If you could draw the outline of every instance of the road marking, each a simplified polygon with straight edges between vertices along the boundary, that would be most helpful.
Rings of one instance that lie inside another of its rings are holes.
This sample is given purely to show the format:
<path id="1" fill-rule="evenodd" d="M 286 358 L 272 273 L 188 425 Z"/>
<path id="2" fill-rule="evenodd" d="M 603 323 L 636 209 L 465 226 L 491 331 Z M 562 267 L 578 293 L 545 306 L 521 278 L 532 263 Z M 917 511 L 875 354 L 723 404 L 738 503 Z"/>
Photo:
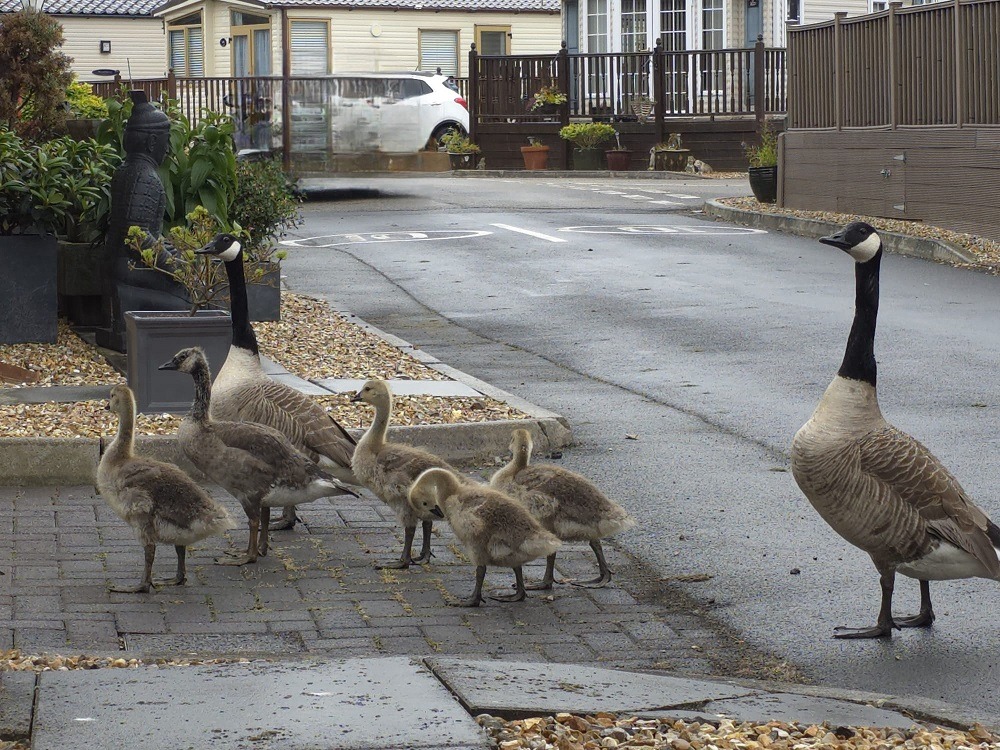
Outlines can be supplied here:
<path id="1" fill-rule="evenodd" d="M 684 199 L 697 199 L 700 197 L 697 196 L 684 194 L 664 193 L 670 197 Z"/>
<path id="2" fill-rule="evenodd" d="M 351 233 L 310 237 L 292 240 L 284 240 L 279 244 L 291 247 L 301 247 L 324 248 L 350 244 L 366 244 L 395 242 L 464 239 L 488 235 L 492 233 L 485 230 L 437 230 L 421 231 L 398 231 L 359 233 Z"/>
<path id="3" fill-rule="evenodd" d="M 652 197 L 647 195 L 633 194 L 623 194 L 622 197 L 635 200 L 642 200 L 651 201 Z"/>
<path id="4" fill-rule="evenodd" d="M 523 234 L 556 243 L 567 242 L 567 240 L 563 238 L 555 237 L 538 232 L 501 223 L 492 223 L 491 226 L 492 226 Z"/>
<path id="5" fill-rule="evenodd" d="M 651 204 L 675 206 L 685 205 L 676 201 L 662 200 L 652 200 Z"/>
<path id="6" fill-rule="evenodd" d="M 726 235 L 747 235 L 768 233 L 764 230 L 742 227 L 737 227 L 722 225 L 710 225 L 700 226 L 688 225 L 674 226 L 652 225 L 637 225 L 635 226 L 579 226 L 559 228 L 559 232 L 566 232 L 596 234 L 627 234 L 636 235 L 681 234 Z"/>

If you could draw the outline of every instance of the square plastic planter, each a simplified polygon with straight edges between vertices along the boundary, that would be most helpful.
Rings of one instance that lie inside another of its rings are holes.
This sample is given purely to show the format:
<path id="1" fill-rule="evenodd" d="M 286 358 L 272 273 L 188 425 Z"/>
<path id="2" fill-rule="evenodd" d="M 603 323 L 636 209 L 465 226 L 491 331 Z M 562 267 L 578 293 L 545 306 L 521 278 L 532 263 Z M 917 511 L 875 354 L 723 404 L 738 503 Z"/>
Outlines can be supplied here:
<path id="1" fill-rule="evenodd" d="M 27 342 L 56 343 L 58 328 L 57 277 L 57 241 L 55 236 L 25 235 L 0 236 L 0 262 L 4 266 L 0 277 L 0 344 L 22 343 Z"/>
<path id="2" fill-rule="evenodd" d="M 159 371 L 158 367 L 169 360 L 181 349 L 197 345 L 204 349 L 214 378 L 224 364 L 231 342 L 232 333 L 230 313 L 219 310 L 201 310 L 193 317 L 185 312 L 167 311 L 129 311 L 125 313 L 127 352 L 127 382 L 135 394 L 138 411 L 142 413 L 185 413 L 190 409 L 194 396 L 194 385 L 190 375 L 174 371 Z"/>

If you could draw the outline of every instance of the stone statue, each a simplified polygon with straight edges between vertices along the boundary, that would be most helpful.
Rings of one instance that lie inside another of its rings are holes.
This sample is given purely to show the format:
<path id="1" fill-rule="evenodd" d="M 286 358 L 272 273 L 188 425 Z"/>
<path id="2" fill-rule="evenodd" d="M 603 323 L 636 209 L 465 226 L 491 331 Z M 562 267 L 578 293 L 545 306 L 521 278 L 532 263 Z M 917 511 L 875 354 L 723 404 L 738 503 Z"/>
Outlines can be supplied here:
<path id="1" fill-rule="evenodd" d="M 143 267 L 135 252 L 125 246 L 125 237 L 130 226 L 138 226 L 146 230 L 152 239 L 160 238 L 167 194 L 156 170 L 169 151 L 170 122 L 167 115 L 151 104 L 144 91 L 130 91 L 133 108 L 125 126 L 123 145 L 127 156 L 114 174 L 111 185 L 111 208 L 105 246 L 105 325 L 97 330 L 97 341 L 103 346 L 120 351 L 125 351 L 125 333 L 124 312 L 131 310 L 185 310 L 189 308 L 186 292 L 182 286 L 163 274 Z"/>

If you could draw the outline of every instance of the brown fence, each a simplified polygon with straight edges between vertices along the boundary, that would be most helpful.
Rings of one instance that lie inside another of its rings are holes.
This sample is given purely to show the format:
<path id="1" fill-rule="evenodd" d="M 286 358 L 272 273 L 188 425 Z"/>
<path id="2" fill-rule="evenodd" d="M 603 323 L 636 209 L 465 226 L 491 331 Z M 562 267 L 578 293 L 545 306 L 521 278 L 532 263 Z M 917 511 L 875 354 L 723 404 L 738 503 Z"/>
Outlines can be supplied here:
<path id="1" fill-rule="evenodd" d="M 756 115 L 760 120 L 767 114 L 784 112 L 786 94 L 785 49 L 768 49 L 759 41 L 753 48 L 666 52 L 658 41 L 651 52 L 570 54 L 565 47 L 554 55 L 510 56 L 481 56 L 473 49 L 470 55 L 469 98 L 476 122 L 544 121 L 553 115 L 530 109 L 534 95 L 543 87 L 553 86 L 567 96 L 567 102 L 557 109 L 563 122 L 572 117 L 641 121 L 674 117 Z"/>
<path id="2" fill-rule="evenodd" d="M 1000 125 L 1000 0 L 951 0 L 928 5 L 903 8 L 895 1 L 886 11 L 850 19 L 840 12 L 834 20 L 820 24 L 788 27 L 788 128 L 811 128 Z"/>

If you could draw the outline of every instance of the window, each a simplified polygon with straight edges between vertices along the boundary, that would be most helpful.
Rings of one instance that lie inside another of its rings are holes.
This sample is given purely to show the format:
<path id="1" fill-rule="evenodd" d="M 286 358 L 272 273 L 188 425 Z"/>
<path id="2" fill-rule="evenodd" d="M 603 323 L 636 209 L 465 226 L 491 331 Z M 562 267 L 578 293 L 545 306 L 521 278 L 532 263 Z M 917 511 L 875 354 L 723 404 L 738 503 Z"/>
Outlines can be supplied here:
<path id="1" fill-rule="evenodd" d="M 709 50 L 716 50 L 725 48 L 724 17 L 724 0 L 703 0 L 702 13 L 702 49 Z"/>
<path id="2" fill-rule="evenodd" d="M 197 12 L 171 22 L 168 26 L 168 50 L 170 67 L 176 75 L 183 77 L 199 77 L 204 76 L 204 50 L 201 14 Z"/>
<path id="3" fill-rule="evenodd" d="M 232 72 L 235 77 L 254 76 L 269 76 L 272 70 L 271 59 L 271 22 L 269 17 L 237 11 L 231 11 L 231 26 Z"/>
<path id="4" fill-rule="evenodd" d="M 329 26 L 328 21 L 317 21 L 291 20 L 289 25 L 291 54 L 291 71 L 293 75 L 325 75 L 330 73 L 330 59 Z"/>
<path id="5" fill-rule="evenodd" d="M 633 52 L 643 50 L 647 48 L 646 23 L 646 0 L 621 0 L 621 52 Z"/>
<path id="6" fill-rule="evenodd" d="M 478 52 L 483 55 L 505 55 L 509 54 L 508 40 L 510 37 L 510 26 L 476 26 L 475 28 L 477 48 Z"/>
<path id="7" fill-rule="evenodd" d="M 687 23 L 686 0 L 662 0 L 660 16 L 660 25 L 661 29 L 660 36 L 664 51 L 683 51 L 687 49 Z"/>
<path id="8" fill-rule="evenodd" d="M 798 23 L 801 21 L 801 4 L 800 0 L 788 0 L 788 13 L 787 20 Z"/>
<path id="9" fill-rule="evenodd" d="M 459 76 L 459 60 L 458 56 L 459 32 L 455 30 L 419 30 L 419 70 L 435 73 L 440 69 L 441 74 Z"/>
<path id="10" fill-rule="evenodd" d="M 591 53 L 609 52 L 608 7 L 608 0 L 587 0 L 587 32 L 588 36 L 587 51 Z"/>
<path id="11" fill-rule="evenodd" d="M 883 11 L 888 9 L 888 0 L 869 0 L 869 12 L 878 12 Z M 918 4 L 917 2 L 912 4 Z"/>

